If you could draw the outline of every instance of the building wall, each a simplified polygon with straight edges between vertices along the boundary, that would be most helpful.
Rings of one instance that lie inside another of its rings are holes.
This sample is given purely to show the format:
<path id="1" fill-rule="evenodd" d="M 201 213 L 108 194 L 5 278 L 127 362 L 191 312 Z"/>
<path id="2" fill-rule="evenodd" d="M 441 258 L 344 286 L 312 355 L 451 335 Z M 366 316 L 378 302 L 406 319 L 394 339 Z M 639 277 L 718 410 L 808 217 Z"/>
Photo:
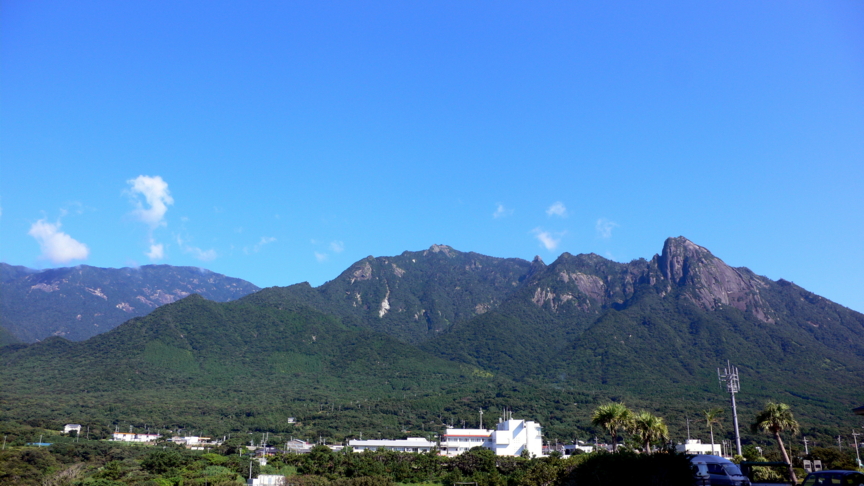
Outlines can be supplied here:
<path id="1" fill-rule="evenodd" d="M 718 456 L 722 455 L 722 449 L 721 444 L 714 444 L 714 448 L 712 453 L 712 446 L 710 443 L 706 444 L 701 443 L 701 440 L 697 439 L 690 439 L 685 442 L 685 444 L 678 444 L 675 451 L 684 453 L 693 454 L 715 455 Z"/>
<path id="2" fill-rule="evenodd" d="M 516 420 L 511 419 L 499 423 L 496 429 L 492 434 L 492 446 L 495 453 L 500 456 L 519 456 L 526 450 L 530 455 L 538 457 L 542 456 L 542 430 L 538 423 L 532 421 Z"/>
<path id="3" fill-rule="evenodd" d="M 427 452 L 436 447 L 435 443 L 429 441 L 424 438 L 409 438 L 404 440 L 352 440 L 347 444 L 356 452 L 361 452 L 365 450 L 387 450 L 399 452 L 413 452 L 418 453 Z"/>
<path id="4" fill-rule="evenodd" d="M 445 433 L 440 444 L 441 455 L 450 456 L 456 456 L 478 446 L 492 449 L 490 438 L 492 434 L 492 430 L 480 429 L 458 429 L 448 428 Z"/>
<path id="5" fill-rule="evenodd" d="M 157 434 L 145 434 L 127 433 L 123 433 L 115 432 L 113 435 L 113 441 L 138 442 L 151 442 L 157 440 L 160 436 Z"/>
<path id="6" fill-rule="evenodd" d="M 500 456 L 520 456 L 524 450 L 533 456 L 539 457 L 543 455 L 542 446 L 542 430 L 539 424 L 533 421 L 515 420 L 500 421 L 494 431 L 482 429 L 447 429 L 441 444 L 441 455 L 452 456 L 460 454 L 478 446 L 484 447 L 491 450 Z"/>

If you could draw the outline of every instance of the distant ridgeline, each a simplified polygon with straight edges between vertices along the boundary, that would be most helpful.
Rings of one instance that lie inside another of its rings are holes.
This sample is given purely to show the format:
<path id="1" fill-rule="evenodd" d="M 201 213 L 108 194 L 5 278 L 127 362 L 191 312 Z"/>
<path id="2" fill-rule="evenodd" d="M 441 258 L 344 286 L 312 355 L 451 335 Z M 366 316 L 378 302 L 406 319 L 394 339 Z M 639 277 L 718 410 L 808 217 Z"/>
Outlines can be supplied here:
<path id="1" fill-rule="evenodd" d="M 156 308 L 196 293 L 208 299 L 221 302 L 233 300 L 260 289 L 248 282 L 192 267 L 178 267 L 166 265 L 149 265 L 136 268 L 109 269 L 86 266 L 45 270 L 41 271 L 0 263 L 0 344 L 19 341 L 34 342 L 52 336 L 60 336 L 75 341 L 83 340 L 107 331 L 134 317 L 146 315 Z"/>
<path id="2" fill-rule="evenodd" d="M 358 436 L 393 438 L 441 431 L 443 424 L 477 423 L 478 409 L 490 410 L 488 417 L 506 407 L 543 426 L 546 439 L 588 438 L 604 432 L 590 428 L 590 411 L 612 399 L 665 416 L 675 439 L 683 439 L 686 415 L 693 421 L 706 409 L 727 404 L 717 378 L 717 368 L 729 360 L 740 369 L 739 414 L 743 430 L 768 399 L 790 404 L 808 436 L 832 435 L 857 423 L 850 410 L 864 402 L 864 316 L 783 280 L 773 281 L 743 268 L 731 268 L 707 250 L 681 237 L 668 239 L 659 255 L 622 264 L 594 255 L 561 255 L 554 263 L 495 258 L 436 245 L 424 251 L 360 260 L 333 280 L 315 289 L 306 283 L 262 290 L 232 302 L 216 303 L 193 295 L 78 344 L 54 337 L 32 345 L 13 345 L 0 349 L 1 416 L 33 425 L 89 421 L 202 429 L 211 434 L 234 430 L 292 431 L 296 436 L 341 438 Z M 722 438 L 730 433 L 731 410 L 717 433 Z"/>

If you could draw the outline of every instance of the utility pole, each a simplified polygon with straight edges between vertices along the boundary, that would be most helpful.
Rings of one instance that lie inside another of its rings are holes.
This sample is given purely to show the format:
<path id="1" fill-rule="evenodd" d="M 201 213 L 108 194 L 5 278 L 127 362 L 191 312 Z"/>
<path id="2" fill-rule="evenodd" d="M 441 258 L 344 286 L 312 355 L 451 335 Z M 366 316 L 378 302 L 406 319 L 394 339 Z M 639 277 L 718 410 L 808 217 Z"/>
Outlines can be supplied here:
<path id="1" fill-rule="evenodd" d="M 804 436 L 803 440 L 805 447 L 805 455 L 809 455 L 808 442 L 809 442 L 805 435 L 805 438 Z"/>
<path id="2" fill-rule="evenodd" d="M 685 416 L 686 418 L 687 436 L 687 440 L 689 441 L 690 439 L 691 441 L 689 416 Z"/>
<path id="3" fill-rule="evenodd" d="M 837 439 L 838 443 L 838 449 L 842 451 L 842 446 L 841 437 L 843 436 L 838 435 Z"/>
<path id="4" fill-rule="evenodd" d="M 718 377 L 722 385 L 725 381 L 725 387 L 730 394 L 733 413 L 733 420 L 737 451 L 737 455 L 742 455 L 742 451 L 737 413 L 737 409 L 735 399 L 735 393 L 740 392 L 740 382 L 737 367 L 732 366 L 727 360 L 727 366 L 724 370 L 718 369 Z"/>
<path id="5" fill-rule="evenodd" d="M 856 457 L 858 465 L 858 467 L 861 467 L 861 462 L 858 444 L 857 439 L 858 433 L 853 430 L 852 434 L 855 446 L 856 452 Z"/>
<path id="6" fill-rule="evenodd" d="M 483 412 L 482 408 L 479 409 L 480 421 L 480 427 L 478 428 L 482 429 L 484 428 L 483 423 Z"/>

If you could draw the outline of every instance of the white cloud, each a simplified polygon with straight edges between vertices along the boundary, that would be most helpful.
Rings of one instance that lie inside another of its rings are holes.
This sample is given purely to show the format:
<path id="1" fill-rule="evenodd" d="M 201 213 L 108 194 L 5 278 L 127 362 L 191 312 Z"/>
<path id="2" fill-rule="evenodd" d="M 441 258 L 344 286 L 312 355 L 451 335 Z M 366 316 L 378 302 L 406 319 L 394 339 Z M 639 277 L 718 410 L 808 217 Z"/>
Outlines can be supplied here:
<path id="1" fill-rule="evenodd" d="M 317 252 L 314 252 L 315 257 L 318 262 L 324 262 L 328 260 L 328 255 L 325 253 L 320 253 L 316 251 Z"/>
<path id="2" fill-rule="evenodd" d="M 30 227 L 28 234 L 36 239 L 40 246 L 42 253 L 41 258 L 47 259 L 55 263 L 66 263 L 72 260 L 82 260 L 87 258 L 89 254 L 89 248 L 84 244 L 74 239 L 66 233 L 59 231 L 61 225 L 59 221 L 54 224 L 47 222 L 43 219 L 40 219 Z"/>
<path id="3" fill-rule="evenodd" d="M 565 234 L 564 232 L 558 233 L 553 233 L 545 231 L 540 228 L 535 228 L 532 232 L 535 236 L 547 250 L 555 250 L 560 243 L 561 237 Z"/>
<path id="4" fill-rule="evenodd" d="M 568 216 L 567 210 L 565 206 L 562 202 L 559 201 L 554 203 L 546 210 L 546 214 L 551 217 L 552 216 L 558 216 L 564 218 Z"/>
<path id="5" fill-rule="evenodd" d="M 509 216 L 509 215 L 513 214 L 513 210 L 506 208 L 502 203 L 497 203 L 496 211 L 492 214 L 493 218 L 497 219 Z"/>
<path id="6" fill-rule="evenodd" d="M 193 255 L 193 256 L 201 261 L 211 261 L 217 258 L 217 253 L 214 249 L 204 250 L 196 247 L 188 246 L 184 248 L 184 251 Z"/>
<path id="7" fill-rule="evenodd" d="M 151 242 L 150 249 L 145 255 L 152 261 L 156 261 L 160 260 L 164 258 L 164 244 L 156 244 Z"/>
<path id="8" fill-rule="evenodd" d="M 130 193 L 134 198 L 137 208 L 132 214 L 141 221 L 149 225 L 151 229 L 165 225 L 164 217 L 169 205 L 173 205 L 174 201 L 170 194 L 167 183 L 159 176 L 152 177 L 141 175 L 136 178 L 128 180 L 127 183 L 131 186 Z M 143 196 L 144 200 L 150 208 L 145 208 L 138 196 Z"/>
<path id="9" fill-rule="evenodd" d="M 608 220 L 604 218 L 597 219 L 596 227 L 597 235 L 602 238 L 608 239 L 612 236 L 612 232 L 614 228 L 619 226 L 618 224 L 612 221 Z"/>
<path id="10" fill-rule="evenodd" d="M 211 261 L 217 258 L 218 255 L 215 249 L 204 250 L 194 246 L 189 245 L 187 241 L 183 239 L 183 237 L 179 235 L 175 235 L 175 240 L 184 253 L 190 254 L 197 259 L 203 261 Z"/>
<path id="11" fill-rule="evenodd" d="M 330 249 L 335 253 L 340 253 L 345 250 L 344 249 L 344 242 L 340 241 L 334 241 L 330 243 Z"/>
<path id="12" fill-rule="evenodd" d="M 243 251 L 247 254 L 256 253 L 260 251 L 262 247 L 266 245 L 276 241 L 276 237 L 261 237 L 260 241 L 256 244 L 251 247 L 244 247 Z"/>

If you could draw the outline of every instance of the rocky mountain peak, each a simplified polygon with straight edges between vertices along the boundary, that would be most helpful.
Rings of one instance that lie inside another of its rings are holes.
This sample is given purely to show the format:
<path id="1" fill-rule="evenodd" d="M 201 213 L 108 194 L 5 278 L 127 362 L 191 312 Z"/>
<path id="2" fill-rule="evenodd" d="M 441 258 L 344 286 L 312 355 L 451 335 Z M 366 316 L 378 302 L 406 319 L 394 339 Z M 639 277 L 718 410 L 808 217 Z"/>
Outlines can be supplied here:
<path id="1" fill-rule="evenodd" d="M 460 253 L 451 247 L 447 245 L 442 245 L 434 244 L 423 254 L 425 255 L 430 252 L 435 253 L 442 253 L 449 257 L 453 257 Z"/>
<path id="2" fill-rule="evenodd" d="M 655 256 L 652 262 L 666 281 L 666 293 L 676 286 L 683 289 L 694 303 L 707 310 L 714 310 L 719 305 L 729 305 L 743 311 L 748 310 L 761 320 L 767 322 L 774 322 L 769 316 L 770 310 L 759 295 L 759 289 L 765 286 L 760 278 L 731 267 L 704 248 L 679 235 L 679 238 L 668 238 L 664 244 L 662 253 Z"/>
<path id="3" fill-rule="evenodd" d="M 659 256 L 655 256 L 658 268 L 666 279 L 683 286 L 685 280 L 688 275 L 691 268 L 696 265 L 704 265 L 716 259 L 709 250 L 694 243 L 682 236 L 675 238 L 668 238 L 665 242 L 662 252 Z"/>

